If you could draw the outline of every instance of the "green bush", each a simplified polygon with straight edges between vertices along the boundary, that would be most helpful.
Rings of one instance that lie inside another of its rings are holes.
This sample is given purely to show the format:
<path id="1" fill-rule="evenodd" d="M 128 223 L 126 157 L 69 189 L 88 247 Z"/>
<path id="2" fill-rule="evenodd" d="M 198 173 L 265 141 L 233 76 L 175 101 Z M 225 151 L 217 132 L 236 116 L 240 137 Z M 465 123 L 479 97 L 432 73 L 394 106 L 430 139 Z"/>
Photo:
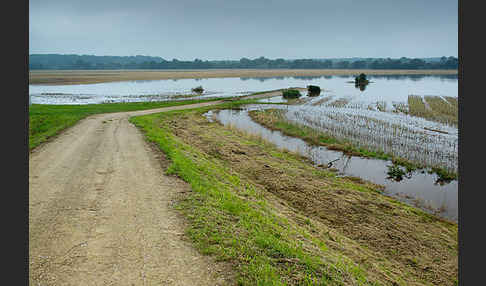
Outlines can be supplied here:
<path id="1" fill-rule="evenodd" d="M 192 88 L 191 91 L 196 93 L 201 94 L 205 91 L 204 90 L 202 86 L 197 86 L 199 87 Z"/>
<path id="2" fill-rule="evenodd" d="M 406 173 L 397 165 L 391 165 L 386 167 L 388 167 L 388 173 L 387 171 L 388 177 L 388 178 L 392 179 L 396 181 L 401 181 Z"/>
<path id="3" fill-rule="evenodd" d="M 292 99 L 299 98 L 301 95 L 299 91 L 298 90 L 290 89 L 285 89 L 287 90 L 283 90 L 282 94 L 283 98 L 288 99 Z"/>
<path id="4" fill-rule="evenodd" d="M 363 73 L 362 72 L 359 76 L 355 77 L 355 84 L 365 84 L 369 83 L 369 80 L 367 79 L 365 74 Z"/>
<path id="5" fill-rule="evenodd" d="M 310 86 L 307 86 L 308 92 L 308 96 L 316 96 L 320 95 L 321 90 L 319 86 L 312 85 L 308 85 Z"/>

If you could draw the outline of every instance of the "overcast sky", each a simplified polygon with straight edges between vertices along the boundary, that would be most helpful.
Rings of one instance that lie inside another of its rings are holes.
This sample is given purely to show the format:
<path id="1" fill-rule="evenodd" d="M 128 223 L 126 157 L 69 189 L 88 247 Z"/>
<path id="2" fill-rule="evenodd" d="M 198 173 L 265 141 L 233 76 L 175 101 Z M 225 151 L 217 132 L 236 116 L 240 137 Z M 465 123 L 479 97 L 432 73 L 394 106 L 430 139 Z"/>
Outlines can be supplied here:
<path id="1" fill-rule="evenodd" d="M 139 1 L 93 0 L 29 0 L 29 53 L 50 53 L 129 56 L 134 55 L 160 56 L 166 59 L 193 60 L 197 58 L 208 60 L 252 58 L 263 56 L 273 59 L 360 57 L 419 57 L 458 56 L 458 2 L 447 0 L 374 0 L 362 1 L 340 0 L 331 1 L 321 0 L 199 0 L 145 0 Z"/>

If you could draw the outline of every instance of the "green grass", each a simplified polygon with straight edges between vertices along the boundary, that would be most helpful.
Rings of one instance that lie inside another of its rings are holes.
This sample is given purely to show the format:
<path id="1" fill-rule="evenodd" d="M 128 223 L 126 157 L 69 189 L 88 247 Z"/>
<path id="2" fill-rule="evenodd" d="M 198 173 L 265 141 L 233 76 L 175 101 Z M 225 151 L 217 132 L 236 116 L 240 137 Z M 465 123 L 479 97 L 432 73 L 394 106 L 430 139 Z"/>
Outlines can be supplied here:
<path id="1" fill-rule="evenodd" d="M 303 216 L 297 220 L 283 213 L 279 206 L 269 202 L 267 186 L 249 179 L 251 174 L 237 168 L 238 163 L 230 162 L 224 150 L 232 150 L 238 146 L 249 146 L 245 151 L 254 150 L 254 160 L 265 162 L 277 170 L 285 171 L 287 175 L 296 178 L 304 164 L 298 155 L 274 148 L 270 143 L 261 142 L 250 135 L 245 135 L 230 128 L 222 128 L 215 124 L 202 125 L 201 114 L 209 110 L 229 107 L 241 103 L 225 103 L 220 105 L 189 110 L 174 111 L 135 117 L 129 119 L 144 132 L 147 140 L 155 143 L 167 156 L 170 162 L 167 172 L 178 176 L 190 184 L 192 189 L 187 198 L 176 205 L 189 220 L 187 234 L 201 253 L 210 255 L 234 265 L 239 285 L 392 285 L 390 281 L 395 281 L 400 285 L 407 285 L 411 281 L 416 281 L 416 285 L 429 285 L 423 279 L 403 267 L 397 273 L 398 254 L 389 258 L 386 252 L 372 252 L 359 240 L 353 240 L 313 217 Z M 430 228 L 438 222 L 434 217 L 415 208 L 384 196 L 379 198 L 379 191 L 345 178 L 338 178 L 333 173 L 311 167 L 333 189 L 351 191 L 345 198 L 352 200 L 359 192 L 374 202 L 390 204 L 394 209 L 393 214 L 376 218 L 384 221 L 396 219 L 398 225 L 410 223 L 431 223 Z M 424 233 L 424 237 L 443 235 L 441 227 L 440 234 Z M 212 143 L 223 153 L 213 152 Z M 269 157 L 260 157 L 263 151 Z"/>
<path id="2" fill-rule="evenodd" d="M 73 125 L 82 119 L 90 115 L 105 113 L 144 110 L 165 107 L 191 104 L 221 100 L 230 102 L 221 106 L 225 108 L 232 108 L 237 107 L 243 104 L 250 104 L 254 103 L 265 104 L 257 101 L 259 99 L 239 99 L 237 96 L 232 98 L 216 99 L 199 99 L 179 101 L 151 102 L 123 103 L 96 104 L 80 105 L 55 105 L 33 104 L 29 106 L 29 150 L 31 150 L 49 139 L 49 138 L 58 134 L 63 130 Z M 278 91 L 282 89 L 268 91 L 256 92 L 247 96 L 258 95 Z M 190 95 L 182 95 L 175 98 L 183 98 Z"/>
<path id="3" fill-rule="evenodd" d="M 283 90 L 282 93 L 283 98 L 288 99 L 293 99 L 301 97 L 301 95 L 299 91 L 294 89 L 285 89 L 287 90 Z"/>
<path id="4" fill-rule="evenodd" d="M 335 260 L 334 264 L 326 265 L 321 256 L 309 251 L 297 237 L 306 231 L 290 224 L 286 219 L 276 215 L 276 213 L 263 197 L 262 191 L 226 168 L 223 163 L 192 146 L 183 143 L 181 139 L 173 135 L 164 122 L 168 118 L 183 117 L 186 111 L 173 111 L 163 113 L 133 117 L 129 120 L 143 130 L 148 141 L 155 142 L 167 156 L 171 163 L 167 171 L 170 174 L 175 174 L 190 184 L 193 191 L 189 197 L 178 205 L 191 222 L 187 233 L 202 253 L 216 255 L 218 259 L 231 261 L 237 268 L 239 285 L 343 285 L 343 279 L 351 279 L 359 285 L 370 285 L 362 269 L 344 256 Z M 326 249 L 324 241 L 314 240 L 316 249 Z M 198 109 L 202 112 L 209 109 Z M 346 269 L 354 269 L 348 273 Z"/>
<path id="5" fill-rule="evenodd" d="M 96 104 L 80 105 L 52 105 L 32 104 L 29 108 L 29 150 L 31 150 L 63 130 L 73 125 L 80 120 L 90 115 L 104 113 L 141 110 L 165 107 L 197 103 L 201 102 L 214 101 L 214 99 L 209 100 L 195 100 L 179 101 L 157 102 L 125 103 Z"/>
<path id="6" fill-rule="evenodd" d="M 254 103 L 267 104 L 258 102 L 258 99 L 240 99 L 236 98 L 191 100 L 177 101 L 155 102 L 121 103 L 98 104 L 78 105 L 53 105 L 33 104 L 29 106 L 29 150 L 31 150 L 49 139 L 49 138 L 58 134 L 63 130 L 73 125 L 82 119 L 90 115 L 115 112 L 124 112 L 142 110 L 207 102 L 220 100 L 229 101 L 224 104 L 220 105 L 220 108 L 234 108 L 244 104 L 250 104 Z M 252 93 L 252 95 L 267 93 L 268 92 Z"/>
<path id="7" fill-rule="evenodd" d="M 387 246 L 383 251 L 367 248 L 365 243 L 359 239 L 355 240 L 337 230 L 338 225 L 323 223 L 327 220 L 297 212 L 298 219 L 281 210 L 281 206 L 269 201 L 268 184 L 264 181 L 254 181 L 251 170 L 254 164 L 260 165 L 267 164 L 274 168 L 277 176 L 282 171 L 286 173 L 280 177 L 285 180 L 286 176 L 298 178 L 307 166 L 298 155 L 278 149 L 271 144 L 232 129 L 209 123 L 201 116 L 206 111 L 237 106 L 243 102 L 229 102 L 219 105 L 195 109 L 166 112 L 136 117 L 129 119 L 144 132 L 147 140 L 155 143 L 167 156 L 170 162 L 168 173 L 175 174 L 191 185 L 192 192 L 188 192 L 188 198 L 177 204 L 188 220 L 187 234 L 201 253 L 212 255 L 233 265 L 240 285 L 411 285 L 428 285 L 431 278 L 422 277 L 413 269 L 402 265 L 400 256 L 387 254 Z M 370 203 L 387 204 L 393 208 L 384 217 L 381 209 L 370 208 L 357 216 L 376 212 L 377 217 L 380 221 L 378 229 L 370 228 L 370 234 L 380 230 L 383 222 L 395 220 L 397 225 L 407 231 L 411 223 L 415 226 L 410 228 L 428 240 L 438 241 L 451 229 L 457 229 L 420 210 L 382 195 L 370 185 L 365 185 L 346 178 L 339 178 L 332 173 L 309 166 L 311 172 L 324 181 L 324 189 L 347 190 L 338 200 L 343 202 L 363 196 L 370 199 Z M 258 162 L 240 168 L 238 161 L 228 160 L 235 148 L 242 148 Z M 420 261 L 430 259 L 427 253 Z"/>

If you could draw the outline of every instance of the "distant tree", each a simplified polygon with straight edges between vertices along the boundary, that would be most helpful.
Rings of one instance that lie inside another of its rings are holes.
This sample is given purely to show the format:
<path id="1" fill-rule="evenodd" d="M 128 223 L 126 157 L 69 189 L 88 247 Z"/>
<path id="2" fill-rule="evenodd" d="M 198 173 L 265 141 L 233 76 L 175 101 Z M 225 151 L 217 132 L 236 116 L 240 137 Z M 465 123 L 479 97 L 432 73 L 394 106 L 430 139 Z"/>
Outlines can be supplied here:
<path id="1" fill-rule="evenodd" d="M 457 69 L 458 67 L 458 59 L 453 57 L 450 57 L 445 61 L 444 66 L 445 68 L 450 69 Z"/>
<path id="2" fill-rule="evenodd" d="M 416 59 L 412 59 L 409 64 L 410 64 L 411 68 L 413 69 L 417 69 L 424 68 L 425 66 L 425 61 L 421 59 L 415 58 Z"/>
<path id="3" fill-rule="evenodd" d="M 241 58 L 239 62 L 240 66 L 240 67 L 245 68 L 246 68 L 250 67 L 251 63 L 251 60 L 247 58 Z"/>
<path id="4" fill-rule="evenodd" d="M 73 55 L 47 54 L 33 54 L 29 56 L 29 68 L 34 69 L 116 69 L 120 68 L 131 69 L 167 69 L 202 68 L 281 68 L 304 69 L 333 68 L 352 68 L 359 69 L 363 68 L 378 69 L 458 69 L 458 58 L 442 56 L 437 61 L 427 61 L 417 58 L 414 59 L 403 57 L 399 59 L 383 58 L 366 58 L 351 62 L 347 60 L 340 60 L 336 62 L 329 60 L 301 59 L 293 60 L 287 60 L 280 58 L 274 60 L 268 59 L 262 56 L 253 60 L 246 58 L 241 58 L 240 60 L 206 61 L 197 58 L 192 61 L 180 61 L 176 59 L 166 60 L 160 57 L 141 56 L 141 55 L 127 57 L 111 56 Z"/>
<path id="5" fill-rule="evenodd" d="M 366 61 L 360 60 L 358 61 L 352 62 L 351 64 L 351 68 L 357 69 L 361 69 L 366 68 Z"/>
<path id="6" fill-rule="evenodd" d="M 275 68 L 284 68 L 286 67 L 286 63 L 284 59 L 283 58 L 279 58 L 271 62 L 271 66 Z"/>
<path id="7" fill-rule="evenodd" d="M 336 63 L 336 67 L 345 69 L 349 68 L 349 62 L 347 61 L 340 61 Z"/>
<path id="8" fill-rule="evenodd" d="M 325 68 L 332 68 L 333 65 L 331 60 L 326 60 L 322 63 L 322 67 Z"/>

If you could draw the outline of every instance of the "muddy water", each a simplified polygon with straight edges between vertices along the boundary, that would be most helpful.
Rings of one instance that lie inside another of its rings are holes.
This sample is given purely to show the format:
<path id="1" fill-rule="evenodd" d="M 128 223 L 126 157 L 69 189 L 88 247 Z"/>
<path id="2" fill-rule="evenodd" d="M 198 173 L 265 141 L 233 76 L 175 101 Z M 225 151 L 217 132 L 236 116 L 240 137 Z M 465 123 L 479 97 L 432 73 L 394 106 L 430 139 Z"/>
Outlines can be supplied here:
<path id="1" fill-rule="evenodd" d="M 330 150 L 322 146 L 312 146 L 300 139 L 284 135 L 280 132 L 270 130 L 253 121 L 248 114 L 248 110 L 270 108 L 286 108 L 278 105 L 253 106 L 248 106 L 243 110 L 223 110 L 206 114 L 209 119 L 215 119 L 224 125 L 231 125 L 241 130 L 260 136 L 267 141 L 274 143 L 277 147 L 298 153 L 311 159 L 317 165 L 321 164 L 327 166 L 328 162 L 333 161 L 332 168 L 337 169 L 340 175 L 359 177 L 385 187 L 385 194 L 395 197 L 401 201 L 415 206 L 430 213 L 434 213 L 438 216 L 458 222 L 458 185 L 456 181 L 441 185 L 436 183 L 439 176 L 422 171 L 415 171 L 408 177 L 398 182 L 387 178 L 388 165 L 393 165 L 390 161 L 345 156 L 342 152 Z"/>

